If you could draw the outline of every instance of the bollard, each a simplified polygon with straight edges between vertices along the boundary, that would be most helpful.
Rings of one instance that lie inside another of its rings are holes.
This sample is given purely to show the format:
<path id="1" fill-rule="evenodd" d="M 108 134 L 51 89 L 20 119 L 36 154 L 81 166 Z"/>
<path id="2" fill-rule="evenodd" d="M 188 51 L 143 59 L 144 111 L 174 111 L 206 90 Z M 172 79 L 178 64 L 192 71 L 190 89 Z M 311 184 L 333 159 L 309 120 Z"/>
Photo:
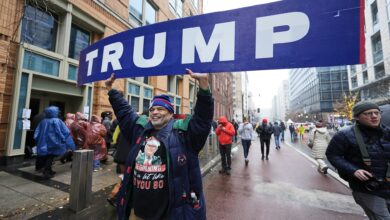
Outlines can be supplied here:
<path id="1" fill-rule="evenodd" d="M 93 160 L 94 152 L 93 150 L 78 150 L 73 152 L 72 170 L 71 177 L 70 202 L 69 200 L 70 205 L 70 209 L 76 212 L 78 212 L 89 206 L 91 201 L 92 187 Z"/>

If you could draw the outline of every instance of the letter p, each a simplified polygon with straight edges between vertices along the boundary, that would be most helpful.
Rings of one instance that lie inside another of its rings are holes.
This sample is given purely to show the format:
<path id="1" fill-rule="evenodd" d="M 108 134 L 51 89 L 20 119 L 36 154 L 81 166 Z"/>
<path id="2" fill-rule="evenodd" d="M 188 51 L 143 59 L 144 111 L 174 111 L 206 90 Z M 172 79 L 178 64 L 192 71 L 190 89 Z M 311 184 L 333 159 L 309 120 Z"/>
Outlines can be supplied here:
<path id="1" fill-rule="evenodd" d="M 271 58 L 274 56 L 273 49 L 275 44 L 287 43 L 297 41 L 303 38 L 308 32 L 310 27 L 310 23 L 309 19 L 307 15 L 301 12 L 291 12 L 287 13 L 256 18 L 256 59 L 267 58 Z M 289 30 L 278 32 L 274 32 L 274 28 L 279 26 L 288 26 Z"/>

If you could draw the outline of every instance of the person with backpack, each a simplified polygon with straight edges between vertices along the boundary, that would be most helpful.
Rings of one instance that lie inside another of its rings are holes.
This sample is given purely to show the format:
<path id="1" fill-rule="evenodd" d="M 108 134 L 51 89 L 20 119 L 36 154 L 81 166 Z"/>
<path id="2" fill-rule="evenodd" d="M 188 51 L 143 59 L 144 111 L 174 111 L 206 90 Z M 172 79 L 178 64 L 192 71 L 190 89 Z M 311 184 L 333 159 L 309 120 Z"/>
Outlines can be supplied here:
<path id="1" fill-rule="evenodd" d="M 117 212 L 119 220 L 130 219 L 206 219 L 206 211 L 205 198 L 203 193 L 202 180 L 198 155 L 207 140 L 210 131 L 214 109 L 214 103 L 209 86 L 207 74 L 194 73 L 187 68 L 186 73 L 198 82 L 199 88 L 193 116 L 187 116 L 183 119 L 173 119 L 174 107 L 168 95 L 163 94 L 154 96 L 149 107 L 149 116 L 139 116 L 136 112 L 120 94 L 117 90 L 112 88 L 115 78 L 115 74 L 105 81 L 110 103 L 119 122 L 121 133 L 126 137 L 130 144 L 130 151 L 126 161 L 124 178 L 117 196 Z M 151 150 L 147 154 L 152 154 L 150 163 L 140 163 L 145 151 L 146 144 Z M 158 163 L 154 162 L 152 158 L 159 159 Z"/>
<path id="2" fill-rule="evenodd" d="M 282 142 L 286 139 L 284 139 L 284 135 L 286 128 L 286 126 L 284 122 L 282 121 L 280 125 L 281 131 L 281 140 Z"/>
<path id="3" fill-rule="evenodd" d="M 282 129 L 281 128 L 278 124 L 277 122 L 274 122 L 273 128 L 273 132 L 275 144 L 275 147 L 278 151 L 280 148 L 280 134 L 282 133 Z"/>
<path id="4" fill-rule="evenodd" d="M 271 137 L 273 132 L 273 127 L 270 127 L 267 123 L 267 119 L 265 118 L 262 119 L 262 124 L 258 126 L 257 125 L 256 131 L 260 139 L 261 148 L 261 152 L 262 156 L 261 159 L 264 160 L 264 158 L 267 160 L 269 160 L 270 142 Z M 265 157 L 264 156 L 264 145 L 266 148 Z"/>

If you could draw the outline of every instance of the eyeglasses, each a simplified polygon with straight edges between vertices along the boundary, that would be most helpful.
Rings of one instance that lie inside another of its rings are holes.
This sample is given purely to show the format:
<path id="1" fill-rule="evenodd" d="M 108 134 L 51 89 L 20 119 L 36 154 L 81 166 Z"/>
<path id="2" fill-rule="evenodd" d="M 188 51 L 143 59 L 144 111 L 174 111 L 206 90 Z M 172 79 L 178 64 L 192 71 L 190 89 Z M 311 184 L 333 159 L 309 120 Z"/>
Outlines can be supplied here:
<path id="1" fill-rule="evenodd" d="M 362 113 L 363 115 L 369 117 L 367 116 L 371 117 L 375 115 L 375 116 L 379 116 L 381 113 L 381 111 L 374 111 L 370 112 L 364 112 Z"/>

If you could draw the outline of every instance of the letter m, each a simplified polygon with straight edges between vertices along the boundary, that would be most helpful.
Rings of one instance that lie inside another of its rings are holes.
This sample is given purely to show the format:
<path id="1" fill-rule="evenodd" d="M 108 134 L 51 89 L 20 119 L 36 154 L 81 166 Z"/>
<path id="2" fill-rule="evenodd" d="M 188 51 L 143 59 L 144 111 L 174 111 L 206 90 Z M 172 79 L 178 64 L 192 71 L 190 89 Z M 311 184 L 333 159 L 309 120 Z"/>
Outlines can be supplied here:
<path id="1" fill-rule="evenodd" d="M 182 64 L 190 64 L 195 62 L 195 50 L 198 52 L 199 58 L 202 63 L 207 62 L 212 62 L 212 61 L 219 46 L 219 61 L 227 61 L 234 60 L 235 38 L 235 22 L 227 22 L 225 23 L 216 24 L 214 28 L 208 43 L 207 44 L 205 40 L 200 27 L 189 28 L 183 29 L 182 52 Z"/>

